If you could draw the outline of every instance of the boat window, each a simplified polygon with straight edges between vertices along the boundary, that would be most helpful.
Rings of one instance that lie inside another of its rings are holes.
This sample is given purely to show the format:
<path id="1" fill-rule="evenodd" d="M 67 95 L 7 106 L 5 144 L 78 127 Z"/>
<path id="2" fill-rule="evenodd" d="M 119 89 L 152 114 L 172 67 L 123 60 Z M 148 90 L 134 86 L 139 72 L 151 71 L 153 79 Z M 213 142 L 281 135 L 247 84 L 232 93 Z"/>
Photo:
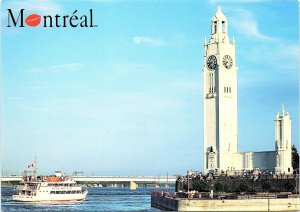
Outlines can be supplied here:
<path id="1" fill-rule="evenodd" d="M 51 190 L 50 194 L 54 194 L 56 192 L 52 191 Z"/>
<path id="2" fill-rule="evenodd" d="M 70 194 L 72 192 L 70 191 L 66 191 L 67 194 Z"/>
<path id="3" fill-rule="evenodd" d="M 56 194 L 60 194 L 60 191 L 56 191 Z"/>
<path id="4" fill-rule="evenodd" d="M 74 190 L 70 193 L 75 194 L 77 192 Z"/>
<path id="5" fill-rule="evenodd" d="M 65 191 L 61 191 L 62 194 L 65 194 L 67 192 Z"/>

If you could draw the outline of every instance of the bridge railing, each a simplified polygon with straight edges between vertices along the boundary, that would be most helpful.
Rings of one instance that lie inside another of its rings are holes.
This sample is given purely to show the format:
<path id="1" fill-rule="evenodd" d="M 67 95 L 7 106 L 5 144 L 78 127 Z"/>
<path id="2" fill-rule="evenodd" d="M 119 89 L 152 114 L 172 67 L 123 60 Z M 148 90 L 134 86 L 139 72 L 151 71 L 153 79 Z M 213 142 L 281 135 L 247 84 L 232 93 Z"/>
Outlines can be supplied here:
<path id="1" fill-rule="evenodd" d="M 132 182 L 130 181 L 137 182 L 155 182 L 160 183 L 164 182 L 175 183 L 176 179 L 176 177 L 163 177 L 143 176 L 77 176 L 72 178 L 75 179 L 73 180 L 80 182 Z M 0 178 L 2 182 L 16 181 L 20 181 L 22 180 L 22 176 L 11 176 L 5 177 L 5 176 Z"/>

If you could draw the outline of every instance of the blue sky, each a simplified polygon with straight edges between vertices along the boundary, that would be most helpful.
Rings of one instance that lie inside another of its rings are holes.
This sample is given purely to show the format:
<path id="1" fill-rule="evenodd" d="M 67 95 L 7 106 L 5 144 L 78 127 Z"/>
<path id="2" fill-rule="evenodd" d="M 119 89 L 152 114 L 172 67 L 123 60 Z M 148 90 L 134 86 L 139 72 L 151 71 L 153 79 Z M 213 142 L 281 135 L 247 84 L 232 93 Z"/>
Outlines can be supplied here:
<path id="1" fill-rule="evenodd" d="M 46 1 L 30 0 L 26 1 L 2 1 L 2 154 L 2 169 L 22 171 L 37 155 L 40 173 L 50 173 L 56 169 L 71 173 L 76 170 L 83 170 L 85 174 L 110 175 L 151 175 L 184 174 L 187 169 L 203 170 L 203 78 L 202 74 L 204 37 L 210 38 L 210 22 L 219 3 L 229 22 L 229 36 L 235 38 L 238 73 L 238 101 L 239 151 L 261 151 L 274 149 L 274 118 L 283 103 L 293 119 L 292 139 L 298 148 L 298 90 L 299 47 L 298 40 L 298 2 L 294 0 L 283 1 L 253 0 L 167 1 L 148 1 L 96 0 L 88 2 L 62 1 Z M 70 15 L 77 9 L 77 14 L 84 14 L 93 8 L 96 28 L 9 28 L 5 27 L 7 19 L 7 8 L 17 9 L 26 8 L 26 14 L 63 14 Z"/>

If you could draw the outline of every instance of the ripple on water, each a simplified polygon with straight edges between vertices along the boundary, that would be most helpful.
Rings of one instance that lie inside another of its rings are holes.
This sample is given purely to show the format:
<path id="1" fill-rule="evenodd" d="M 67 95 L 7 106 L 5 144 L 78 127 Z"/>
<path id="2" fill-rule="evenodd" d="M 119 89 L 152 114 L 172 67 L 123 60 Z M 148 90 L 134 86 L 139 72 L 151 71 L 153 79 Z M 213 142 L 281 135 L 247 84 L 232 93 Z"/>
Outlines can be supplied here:
<path id="1" fill-rule="evenodd" d="M 2 187 L 1 195 L 2 209 L 3 212 L 26 211 L 46 212 L 71 211 L 84 211 L 88 212 L 93 211 L 158 211 L 158 209 L 151 207 L 151 197 L 150 195 L 154 188 L 139 188 L 134 191 L 129 190 L 129 188 L 88 188 L 89 193 L 86 200 L 77 202 L 64 203 L 58 202 L 60 203 L 27 203 L 17 202 L 10 200 L 13 190 L 13 188 L 9 187 Z"/>

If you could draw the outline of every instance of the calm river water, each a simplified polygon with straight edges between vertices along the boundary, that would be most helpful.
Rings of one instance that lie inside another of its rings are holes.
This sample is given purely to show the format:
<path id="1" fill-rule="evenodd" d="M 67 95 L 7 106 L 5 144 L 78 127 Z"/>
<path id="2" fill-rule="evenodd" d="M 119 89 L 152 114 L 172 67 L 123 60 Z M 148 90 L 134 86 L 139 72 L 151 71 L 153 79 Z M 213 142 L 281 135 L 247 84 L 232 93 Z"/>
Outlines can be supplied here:
<path id="1" fill-rule="evenodd" d="M 158 209 L 151 207 L 151 199 L 150 195 L 152 191 L 158 189 L 152 188 L 139 188 L 134 191 L 129 190 L 129 188 L 101 188 L 97 187 L 93 188 L 88 188 L 89 193 L 86 200 L 84 201 L 72 203 L 54 204 L 28 203 L 15 202 L 8 199 L 11 197 L 13 191 L 13 187 L 2 187 L 2 193 L 1 198 L 2 204 L 1 208 L 3 212 L 12 211 L 44 211 L 42 212 L 51 211 L 51 212 L 58 211 L 84 211 L 88 212 L 95 211 L 158 211 Z"/>

